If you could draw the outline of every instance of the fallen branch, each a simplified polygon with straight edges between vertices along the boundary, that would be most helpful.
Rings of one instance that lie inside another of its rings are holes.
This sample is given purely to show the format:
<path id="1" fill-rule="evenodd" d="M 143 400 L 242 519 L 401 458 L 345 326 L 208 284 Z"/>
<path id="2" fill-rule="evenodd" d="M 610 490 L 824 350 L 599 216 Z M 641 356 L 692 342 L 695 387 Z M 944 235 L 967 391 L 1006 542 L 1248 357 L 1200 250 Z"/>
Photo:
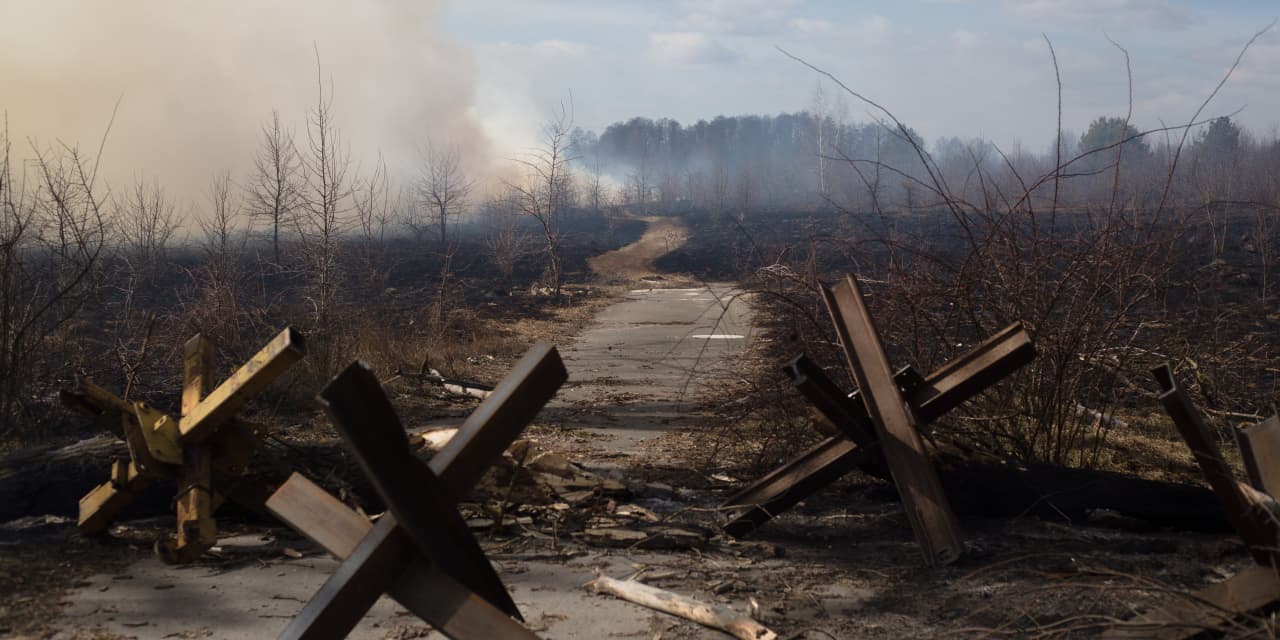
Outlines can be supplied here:
<path id="1" fill-rule="evenodd" d="M 1202 408 L 1202 411 L 1207 414 L 1222 418 L 1253 422 L 1256 423 L 1262 422 L 1265 418 L 1263 415 L 1255 413 L 1248 413 L 1223 410 L 1219 410 L 1208 408 Z"/>
<path id="2" fill-rule="evenodd" d="M 446 391 L 459 395 L 475 397 L 482 400 L 488 398 L 494 387 L 480 383 L 458 379 L 447 378 L 434 369 L 429 369 L 423 372 L 414 373 L 399 371 L 395 372 L 400 376 L 414 378 L 422 382 L 442 387 Z"/>
<path id="3" fill-rule="evenodd" d="M 687 597 L 631 580 L 618 580 L 610 578 L 597 570 L 597 578 L 590 584 L 596 594 L 603 593 L 640 605 L 692 621 L 705 626 L 723 631 L 741 640 L 777 640 L 777 634 L 750 618 L 726 607 L 707 604 Z"/>

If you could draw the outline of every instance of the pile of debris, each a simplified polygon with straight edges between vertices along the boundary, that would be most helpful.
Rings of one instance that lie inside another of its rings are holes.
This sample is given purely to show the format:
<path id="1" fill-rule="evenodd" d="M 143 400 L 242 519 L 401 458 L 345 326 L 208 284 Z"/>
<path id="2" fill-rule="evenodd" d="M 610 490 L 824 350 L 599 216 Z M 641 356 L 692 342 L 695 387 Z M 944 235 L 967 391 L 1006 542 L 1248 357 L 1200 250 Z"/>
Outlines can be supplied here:
<path id="1" fill-rule="evenodd" d="M 516 441 L 496 460 L 475 488 L 472 499 L 459 505 L 469 527 L 475 531 L 499 531 L 516 530 L 534 536 L 551 536 L 570 539 L 590 546 L 627 548 L 672 549 L 703 548 L 714 531 L 688 522 L 672 523 L 679 511 L 671 511 L 672 502 L 651 494 L 648 486 L 632 488 L 618 478 L 591 471 L 559 452 L 546 449 L 531 437 Z M 410 445 L 421 455 L 429 458 L 440 451 L 458 433 L 456 428 L 418 432 L 410 436 Z"/>

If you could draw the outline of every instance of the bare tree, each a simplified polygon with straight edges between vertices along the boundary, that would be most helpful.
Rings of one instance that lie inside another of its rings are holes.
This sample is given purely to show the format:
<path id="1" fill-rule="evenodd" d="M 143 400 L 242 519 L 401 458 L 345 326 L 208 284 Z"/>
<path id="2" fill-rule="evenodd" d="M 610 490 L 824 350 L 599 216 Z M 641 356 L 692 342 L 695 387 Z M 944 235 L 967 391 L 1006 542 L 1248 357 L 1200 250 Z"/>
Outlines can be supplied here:
<path id="1" fill-rule="evenodd" d="M 69 342 L 56 335 L 83 307 L 94 288 L 105 245 L 106 227 L 102 198 L 93 191 L 96 160 L 89 162 L 76 148 L 63 145 L 47 152 L 33 147 L 34 158 L 28 163 L 12 164 L 7 127 L 0 134 L 0 436 L 14 435 L 21 427 L 31 437 L 38 421 L 28 411 L 38 398 L 47 397 L 47 390 L 35 388 L 48 367 L 66 367 L 66 354 L 59 346 Z"/>
<path id="2" fill-rule="evenodd" d="M 729 173 L 722 158 L 717 158 L 713 167 L 711 182 L 712 195 L 711 200 L 711 223 L 718 225 L 727 203 L 730 183 Z"/>
<path id="3" fill-rule="evenodd" d="M 229 349 L 237 349 L 241 344 L 241 316 L 242 272 L 241 261 L 248 238 L 248 227 L 242 223 L 243 204 L 228 172 L 221 172 L 211 181 L 207 195 L 209 211 L 197 219 L 202 235 L 199 243 L 205 257 L 204 265 L 197 272 L 197 296 L 190 315 L 202 333 Z"/>
<path id="4" fill-rule="evenodd" d="M 169 242 L 180 225 L 175 204 L 158 181 L 147 182 L 141 175 L 135 181 L 131 190 L 115 203 L 115 216 L 117 225 L 125 245 L 133 256 L 144 269 L 155 269 L 164 258 Z"/>
<path id="5" fill-rule="evenodd" d="M 1280 207 L 1267 203 L 1261 203 L 1250 207 L 1252 211 L 1250 237 L 1251 250 L 1258 255 L 1260 278 L 1260 299 L 1264 302 L 1268 301 L 1272 282 L 1272 277 L 1277 260 L 1277 251 L 1280 247 Z"/>
<path id="6" fill-rule="evenodd" d="M 491 253 L 505 284 L 509 284 L 517 261 L 525 255 L 528 242 L 527 234 L 519 228 L 517 197 L 514 191 L 509 189 L 507 193 L 490 199 L 481 207 L 480 216 L 486 230 L 484 242 Z"/>
<path id="7" fill-rule="evenodd" d="M 268 219 L 271 227 L 274 261 L 280 264 L 280 232 L 282 227 L 290 223 L 300 203 L 301 195 L 301 160 L 295 146 L 293 133 L 282 128 L 278 112 L 273 110 L 270 124 L 262 126 L 260 146 L 254 158 L 254 167 L 246 189 L 248 211 L 251 216 Z"/>
<path id="8" fill-rule="evenodd" d="M 609 198 L 609 187 L 604 181 L 599 148 L 594 146 L 591 155 L 591 161 L 587 163 L 587 171 L 584 181 L 584 190 L 587 202 L 592 214 L 596 216 L 600 215 Z"/>
<path id="9" fill-rule="evenodd" d="M 569 133 L 572 127 L 572 113 L 562 104 L 558 112 L 544 125 L 542 146 L 530 152 L 516 161 L 527 169 L 525 182 L 509 185 L 514 191 L 519 212 L 536 220 L 542 229 L 545 241 L 544 250 L 547 260 L 547 272 L 554 295 L 559 296 L 561 291 L 562 269 L 559 242 L 559 220 L 569 196 L 571 181 L 570 163 L 573 159 L 569 150 Z"/>
<path id="10" fill-rule="evenodd" d="M 628 176 L 628 187 L 633 203 L 639 206 L 641 215 L 648 215 L 648 203 L 650 199 L 652 188 L 651 180 L 650 153 L 652 143 L 648 131 L 642 131 L 639 137 L 639 152 L 635 164 L 635 171 Z"/>
<path id="11" fill-rule="evenodd" d="M 359 248 L 362 274 L 367 290 L 380 291 L 384 288 L 390 267 L 386 249 L 386 233 L 396 213 L 401 196 L 392 197 L 390 179 L 384 157 L 380 154 L 372 172 L 353 192 L 353 202 L 360 235 Z"/>
<path id="12" fill-rule="evenodd" d="M 442 247 L 448 244 L 449 221 L 462 215 L 475 182 L 467 176 L 461 164 L 461 150 L 456 144 L 438 145 L 429 140 L 423 152 L 423 163 L 419 188 L 420 197 L 428 208 L 430 222 L 436 226 L 439 232 L 439 239 Z"/>
<path id="13" fill-rule="evenodd" d="M 218 279 L 222 280 L 235 273 L 238 259 L 241 255 L 247 241 L 247 229 L 241 227 L 242 201 L 237 197 L 229 173 L 224 171 L 217 174 L 211 182 L 208 191 L 209 212 L 197 220 L 203 235 L 201 245 L 210 264 L 210 268 L 219 275 Z"/>
<path id="14" fill-rule="evenodd" d="M 736 187 L 737 210 L 736 217 L 739 223 L 744 222 L 748 213 L 753 205 L 754 187 L 754 179 L 751 168 L 745 164 L 739 171 Z"/>
<path id="15" fill-rule="evenodd" d="M 319 329 L 323 331 L 327 325 L 328 313 L 337 293 L 339 237 L 349 224 L 351 189 L 348 176 L 351 165 L 349 153 L 343 146 L 339 133 L 333 121 L 331 89 L 326 93 L 317 52 L 317 100 L 307 119 L 307 152 L 301 162 L 305 179 L 300 198 L 301 206 L 297 222 L 311 284 L 310 296 Z"/>
<path id="16" fill-rule="evenodd" d="M 819 199 L 824 203 L 830 201 L 830 191 L 828 185 L 828 177 L 827 160 L 830 154 L 828 147 L 830 143 L 829 129 L 833 128 L 827 114 L 827 99 L 821 83 L 815 89 L 812 100 L 812 111 L 811 116 L 813 120 L 815 149 L 817 159 L 816 174 Z"/>

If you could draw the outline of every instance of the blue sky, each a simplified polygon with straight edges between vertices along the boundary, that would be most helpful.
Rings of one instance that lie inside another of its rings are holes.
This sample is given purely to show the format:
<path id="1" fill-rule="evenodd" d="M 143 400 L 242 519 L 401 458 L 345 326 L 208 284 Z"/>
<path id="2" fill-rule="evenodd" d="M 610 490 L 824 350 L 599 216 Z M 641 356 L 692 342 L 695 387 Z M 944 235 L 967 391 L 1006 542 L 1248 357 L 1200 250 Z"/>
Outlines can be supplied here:
<path id="1" fill-rule="evenodd" d="M 769 113 L 809 108 L 821 78 L 778 53 L 780 46 L 841 78 L 847 85 L 886 106 L 931 141 L 942 135 L 987 136 L 1004 146 L 1048 147 L 1053 135 L 1056 89 L 1046 35 L 1056 50 L 1063 81 L 1064 127 L 1079 134 L 1098 115 L 1123 115 L 1127 109 L 1128 91 L 1123 54 L 1106 40 L 1108 36 L 1129 51 L 1133 67 L 1134 121 L 1142 128 L 1185 122 L 1213 88 L 1248 38 L 1280 14 L 1280 4 L 1269 2 L 1174 2 L 1162 0 L 925 0 L 889 2 L 729 0 L 629 2 L 471 0 L 444 5 L 437 28 L 471 54 L 477 74 L 475 109 L 487 129 L 512 138 L 535 130 L 538 119 L 572 92 L 577 124 L 596 129 L 628 116 L 671 117 L 686 123 L 718 114 Z M 1219 115 L 1237 112 L 1241 123 L 1264 134 L 1280 123 L 1280 32 L 1272 31 L 1260 40 L 1206 113 Z M 850 118 L 867 119 L 866 106 L 847 100 Z"/>

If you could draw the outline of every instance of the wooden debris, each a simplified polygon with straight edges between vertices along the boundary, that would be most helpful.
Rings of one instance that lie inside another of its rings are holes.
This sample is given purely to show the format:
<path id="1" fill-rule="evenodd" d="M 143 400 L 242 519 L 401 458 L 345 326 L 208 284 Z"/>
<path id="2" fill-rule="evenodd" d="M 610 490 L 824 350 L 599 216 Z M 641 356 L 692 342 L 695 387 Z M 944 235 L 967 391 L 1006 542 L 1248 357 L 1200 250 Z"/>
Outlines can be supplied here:
<path id="1" fill-rule="evenodd" d="M 439 452 L 457 433 L 457 428 L 448 428 L 444 429 L 437 429 L 416 433 L 410 436 L 410 446 L 429 452 L 434 453 Z"/>
<path id="2" fill-rule="evenodd" d="M 708 538 L 700 532 L 674 527 L 637 528 L 614 526 L 606 527 L 591 527 L 584 530 L 581 535 L 581 541 L 594 546 L 621 548 L 636 548 L 654 550 L 682 550 L 705 547 Z"/>
<path id="3" fill-rule="evenodd" d="M 750 617 L 726 607 L 704 603 L 688 597 L 631 580 L 616 580 L 597 571 L 597 577 L 590 585 L 595 593 L 609 595 L 725 632 L 740 640 L 777 640 L 777 634 Z"/>
<path id="4" fill-rule="evenodd" d="M 467 396 L 483 400 L 487 398 L 493 391 L 494 387 L 480 383 L 466 380 L 449 378 L 444 376 L 435 369 L 427 369 L 426 371 L 417 373 L 407 373 L 399 370 L 397 375 L 415 378 L 423 382 L 438 386 L 450 393 L 462 396 Z"/>

